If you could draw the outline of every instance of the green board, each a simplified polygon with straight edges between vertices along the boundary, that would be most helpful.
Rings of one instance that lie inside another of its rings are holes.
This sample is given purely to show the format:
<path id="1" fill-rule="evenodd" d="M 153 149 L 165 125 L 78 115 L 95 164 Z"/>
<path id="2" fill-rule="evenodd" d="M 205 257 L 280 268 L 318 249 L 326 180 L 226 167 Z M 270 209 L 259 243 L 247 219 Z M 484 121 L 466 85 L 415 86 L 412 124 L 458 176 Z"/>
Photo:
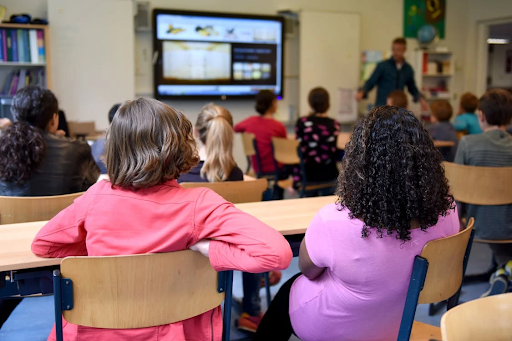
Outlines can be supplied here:
<path id="1" fill-rule="evenodd" d="M 435 27 L 438 33 L 438 37 L 442 39 L 445 37 L 446 0 L 404 0 L 404 37 L 411 38 L 416 38 L 418 30 L 423 26 L 429 24 Z"/>

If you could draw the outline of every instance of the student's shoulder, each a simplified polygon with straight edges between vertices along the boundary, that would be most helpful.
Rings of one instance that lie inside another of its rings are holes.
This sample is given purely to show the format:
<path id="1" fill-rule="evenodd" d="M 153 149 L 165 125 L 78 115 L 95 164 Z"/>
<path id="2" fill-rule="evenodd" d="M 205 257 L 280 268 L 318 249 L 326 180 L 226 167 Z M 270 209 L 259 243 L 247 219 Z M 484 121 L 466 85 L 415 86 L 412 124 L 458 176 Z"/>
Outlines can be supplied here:
<path id="1" fill-rule="evenodd" d="M 350 215 L 349 217 L 350 211 L 346 208 L 342 208 L 339 204 L 335 202 L 335 199 L 333 199 L 333 202 L 325 206 L 318 211 L 317 216 L 321 218 L 325 222 L 329 222 L 336 221 L 334 222 L 346 221 L 351 220 Z"/>
<path id="2" fill-rule="evenodd" d="M 244 179 L 244 174 L 242 170 L 237 166 L 235 165 L 230 173 L 228 181 L 243 181 Z"/>

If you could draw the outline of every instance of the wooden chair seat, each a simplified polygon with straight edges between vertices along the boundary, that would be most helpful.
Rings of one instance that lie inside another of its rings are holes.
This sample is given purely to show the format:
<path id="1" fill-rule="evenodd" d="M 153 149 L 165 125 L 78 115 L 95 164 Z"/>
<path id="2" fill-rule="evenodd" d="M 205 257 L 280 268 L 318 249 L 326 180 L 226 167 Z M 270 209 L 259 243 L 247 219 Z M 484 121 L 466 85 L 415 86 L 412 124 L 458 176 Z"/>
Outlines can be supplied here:
<path id="1" fill-rule="evenodd" d="M 413 324 L 412 333 L 411 331 L 410 341 L 421 341 L 440 340 L 442 339 L 441 334 L 441 328 L 415 321 Z"/>
<path id="2" fill-rule="evenodd" d="M 475 237 L 474 242 L 480 243 L 491 244 L 512 244 L 512 239 L 498 240 L 479 239 L 478 239 L 476 238 Z"/>

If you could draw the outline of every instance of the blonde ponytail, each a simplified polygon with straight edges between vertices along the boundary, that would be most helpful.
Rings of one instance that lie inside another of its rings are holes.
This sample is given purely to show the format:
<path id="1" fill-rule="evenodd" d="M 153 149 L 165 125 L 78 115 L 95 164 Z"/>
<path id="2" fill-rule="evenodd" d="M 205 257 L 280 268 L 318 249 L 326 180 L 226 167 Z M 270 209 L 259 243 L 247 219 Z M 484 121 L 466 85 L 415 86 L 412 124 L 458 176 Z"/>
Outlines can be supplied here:
<path id="1" fill-rule="evenodd" d="M 211 182 L 221 182 L 227 180 L 232 170 L 236 165 L 233 156 L 233 144 L 234 136 L 232 116 L 228 110 L 220 106 L 215 105 L 212 103 L 202 108 L 196 123 L 196 129 L 199 134 L 199 138 L 206 148 L 206 159 L 201 170 L 201 176 Z"/>

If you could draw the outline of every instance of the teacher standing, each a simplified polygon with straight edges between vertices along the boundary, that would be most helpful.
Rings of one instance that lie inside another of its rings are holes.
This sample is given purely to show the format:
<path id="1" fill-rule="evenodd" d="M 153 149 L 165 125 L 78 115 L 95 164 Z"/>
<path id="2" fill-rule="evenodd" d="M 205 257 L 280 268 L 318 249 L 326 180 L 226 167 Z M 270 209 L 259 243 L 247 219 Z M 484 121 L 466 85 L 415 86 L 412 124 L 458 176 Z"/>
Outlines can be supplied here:
<path id="1" fill-rule="evenodd" d="M 365 83 L 362 89 L 357 93 L 356 98 L 359 102 L 362 98 L 366 98 L 368 93 L 376 86 L 378 87 L 375 105 L 378 106 L 386 104 L 387 97 L 393 90 L 404 90 L 406 85 L 414 99 L 414 103 L 420 101 L 423 110 L 428 109 L 428 104 L 422 96 L 415 83 L 414 76 L 414 71 L 411 65 L 405 61 L 404 57 L 406 50 L 406 40 L 403 38 L 395 38 L 392 44 L 392 58 L 383 61 L 377 64 L 376 68 L 371 76 Z"/>

